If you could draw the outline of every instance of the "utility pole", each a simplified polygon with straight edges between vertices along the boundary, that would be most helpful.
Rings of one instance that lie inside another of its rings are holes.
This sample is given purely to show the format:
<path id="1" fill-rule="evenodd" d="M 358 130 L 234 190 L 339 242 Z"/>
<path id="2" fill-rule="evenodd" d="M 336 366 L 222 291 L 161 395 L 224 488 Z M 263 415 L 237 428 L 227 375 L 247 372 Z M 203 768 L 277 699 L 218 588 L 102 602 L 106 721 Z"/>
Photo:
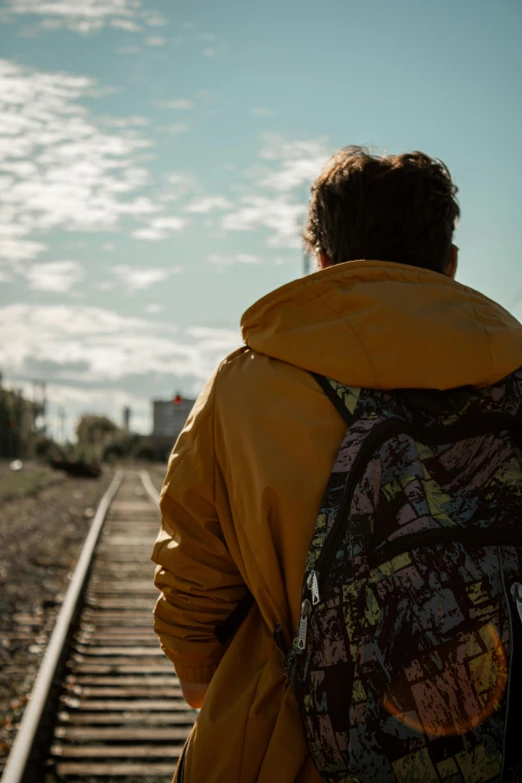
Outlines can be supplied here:
<path id="1" fill-rule="evenodd" d="M 46 383 L 40 380 L 33 380 L 33 409 L 34 417 L 33 428 L 38 431 L 45 433 L 47 428 L 46 416 L 47 408 Z"/>
<path id="2" fill-rule="evenodd" d="M 42 426 L 44 433 L 46 433 L 47 427 L 47 386 L 46 382 L 42 381 L 40 382 L 42 398 L 41 402 L 42 406 Z"/>
<path id="3" fill-rule="evenodd" d="M 58 415 L 60 423 L 59 432 L 60 441 L 62 444 L 65 443 L 65 431 L 66 413 L 64 407 L 60 406 L 58 410 Z"/>

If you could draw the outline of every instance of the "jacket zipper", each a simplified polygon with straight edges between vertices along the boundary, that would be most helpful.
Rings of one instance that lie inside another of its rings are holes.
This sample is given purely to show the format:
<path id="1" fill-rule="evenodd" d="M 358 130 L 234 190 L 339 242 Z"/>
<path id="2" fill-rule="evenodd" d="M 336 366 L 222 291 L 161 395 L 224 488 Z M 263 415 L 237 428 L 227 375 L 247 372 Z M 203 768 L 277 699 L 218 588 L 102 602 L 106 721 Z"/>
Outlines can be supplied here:
<path id="1" fill-rule="evenodd" d="M 416 427 L 396 417 L 389 419 L 376 427 L 368 437 L 358 454 L 351 469 L 343 495 L 342 503 L 337 517 L 327 537 L 314 569 L 309 572 L 306 582 L 308 588 L 312 594 L 312 602 L 315 606 L 320 600 L 320 594 L 328 575 L 332 560 L 342 540 L 345 529 L 346 519 L 353 497 L 355 489 L 364 469 L 379 445 L 388 440 L 392 433 L 398 432 L 417 437 L 421 442 L 432 445 L 455 442 L 478 435 L 483 435 L 505 429 L 514 430 L 518 441 L 522 441 L 522 423 L 512 415 L 497 413 L 483 415 L 478 421 L 448 427 L 441 425 L 430 427 Z"/>

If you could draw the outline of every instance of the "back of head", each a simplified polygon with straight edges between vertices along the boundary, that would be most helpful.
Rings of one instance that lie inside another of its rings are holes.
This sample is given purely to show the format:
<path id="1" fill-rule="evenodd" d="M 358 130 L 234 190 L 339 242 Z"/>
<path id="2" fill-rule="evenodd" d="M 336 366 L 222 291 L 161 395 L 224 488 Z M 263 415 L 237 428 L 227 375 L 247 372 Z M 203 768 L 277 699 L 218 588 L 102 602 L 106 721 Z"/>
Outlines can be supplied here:
<path id="1" fill-rule="evenodd" d="M 312 187 L 308 217 L 304 235 L 305 242 L 311 251 L 320 249 L 327 253 L 333 264 L 360 259 L 390 261 L 444 272 L 450 258 L 453 233 L 460 210 L 456 199 L 457 187 L 453 184 L 447 167 L 439 160 L 433 159 L 420 151 L 398 155 L 372 156 L 366 148 L 352 146 L 341 150 L 329 160 Z"/>

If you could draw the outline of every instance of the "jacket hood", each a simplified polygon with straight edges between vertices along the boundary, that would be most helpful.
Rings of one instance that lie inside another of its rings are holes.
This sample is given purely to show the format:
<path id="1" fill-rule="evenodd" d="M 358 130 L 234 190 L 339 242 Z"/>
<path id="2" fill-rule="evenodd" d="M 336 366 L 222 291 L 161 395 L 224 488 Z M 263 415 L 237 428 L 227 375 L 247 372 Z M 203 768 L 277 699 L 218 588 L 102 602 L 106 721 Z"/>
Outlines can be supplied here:
<path id="1" fill-rule="evenodd" d="M 447 389 L 465 385 L 486 386 L 494 383 L 522 365 L 522 326 L 510 313 L 478 292 L 436 272 L 395 263 L 361 260 L 337 265 L 289 283 L 265 296 L 246 311 L 241 322 L 243 337 L 248 346 L 258 352 L 349 385 L 381 389 L 402 388 L 424 388 Z"/>

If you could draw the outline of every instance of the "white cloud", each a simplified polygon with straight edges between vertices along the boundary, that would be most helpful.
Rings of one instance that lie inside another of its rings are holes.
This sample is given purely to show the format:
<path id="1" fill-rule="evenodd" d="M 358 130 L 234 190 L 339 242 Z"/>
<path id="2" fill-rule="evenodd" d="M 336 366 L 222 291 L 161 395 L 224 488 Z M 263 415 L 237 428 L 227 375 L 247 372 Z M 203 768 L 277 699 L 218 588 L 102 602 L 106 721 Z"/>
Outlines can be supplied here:
<path id="1" fill-rule="evenodd" d="M 205 48 L 202 52 L 203 55 L 210 58 L 215 56 L 217 52 L 216 48 L 212 48 L 208 47 L 210 48 Z"/>
<path id="2" fill-rule="evenodd" d="M 171 172 L 166 178 L 168 184 L 166 189 L 159 198 L 162 202 L 176 201 L 190 193 L 201 190 L 201 185 L 195 176 L 189 172 Z"/>
<path id="3" fill-rule="evenodd" d="M 165 38 L 161 37 L 150 37 L 146 39 L 145 43 L 150 46 L 161 46 L 165 44 L 166 40 Z"/>
<path id="4" fill-rule="evenodd" d="M 230 266 L 237 263 L 244 264 L 255 264 L 260 263 L 261 259 L 257 256 L 249 254 L 240 253 L 238 254 L 225 256 L 216 254 L 210 254 L 207 258 L 207 262 L 222 268 Z"/>
<path id="5" fill-rule="evenodd" d="M 110 22 L 110 26 L 117 29 L 121 29 L 132 32 L 137 32 L 142 29 L 140 25 L 130 20 L 122 19 L 112 19 Z"/>
<path id="6" fill-rule="evenodd" d="M 146 21 L 147 25 L 152 26 L 164 26 L 168 24 L 168 21 L 163 17 L 156 15 L 147 18 Z"/>
<path id="7" fill-rule="evenodd" d="M 188 99 L 184 99 L 162 100 L 156 99 L 150 102 L 155 106 L 159 108 L 164 108 L 178 110 L 191 110 L 194 106 L 194 102 Z"/>
<path id="8" fill-rule="evenodd" d="M 139 192 L 150 183 L 151 173 L 143 164 L 144 152 L 154 144 L 136 131 L 147 122 L 146 118 L 135 116 L 124 118 L 97 118 L 79 102 L 82 97 L 100 93 L 94 80 L 61 72 L 39 72 L 5 60 L 0 60 L 0 218 L 0 261 L 12 265 L 35 258 L 45 249 L 42 235 L 50 229 L 59 228 L 69 231 L 105 231 L 118 229 L 123 218 L 139 224 L 154 215 L 163 221 L 170 220 L 159 197 L 157 203 Z M 108 124 L 115 128 L 110 133 L 105 128 Z"/>
<path id="9" fill-rule="evenodd" d="M 299 248 L 301 244 L 299 236 L 301 227 L 306 211 L 304 204 L 292 202 L 283 197 L 271 198 L 263 196 L 253 195 L 242 197 L 233 212 L 223 216 L 221 223 L 222 228 L 226 230 L 241 231 L 255 230 L 261 228 L 267 228 L 274 232 L 268 239 L 268 245 L 275 247 Z"/>
<path id="10" fill-rule="evenodd" d="M 1 222 L 2 218 L 0 214 L 0 260 L 14 266 L 19 262 L 36 258 L 46 247 L 43 243 L 34 241 L 28 239 L 29 230 L 22 225 L 18 225 Z M 1 192 L 0 194 L 0 204 L 1 202 Z"/>
<path id="11" fill-rule="evenodd" d="M 188 125 L 181 123 L 176 123 L 166 126 L 160 126 L 159 128 L 160 132 L 171 135 L 177 135 L 188 131 Z"/>
<path id="12" fill-rule="evenodd" d="M 155 303 L 150 303 L 152 304 L 147 305 L 145 309 L 145 311 L 149 314 L 156 314 L 162 312 L 164 308 L 160 305 Z"/>
<path id="13" fill-rule="evenodd" d="M 13 15 L 35 15 L 43 17 L 42 25 L 48 28 L 62 26 L 82 34 L 90 33 L 108 25 L 132 31 L 140 30 L 140 26 L 135 21 L 141 14 L 141 2 L 137 0 L 5 0 L 5 13 Z"/>
<path id="14" fill-rule="evenodd" d="M 221 228 L 227 231 L 253 231 L 265 228 L 271 231 L 266 243 L 272 247 L 299 249 L 302 245 L 301 234 L 305 217 L 308 188 L 323 166 L 328 153 L 325 141 L 320 139 L 290 142 L 275 134 L 263 134 L 263 146 L 259 156 L 265 161 L 263 168 L 251 167 L 243 174 L 250 176 L 253 192 L 238 199 L 229 212 L 221 217 Z M 276 192 L 270 196 L 266 195 L 266 188 Z"/>
<path id="15" fill-rule="evenodd" d="M 24 273 L 28 281 L 31 288 L 36 290 L 60 293 L 64 293 L 68 292 L 78 283 L 82 282 L 84 278 L 84 267 L 78 261 L 54 261 L 50 262 L 33 264 Z"/>
<path id="16" fill-rule="evenodd" d="M 219 210 L 227 210 L 232 208 L 232 203 L 224 197 L 219 195 L 208 195 L 206 196 L 202 196 L 188 204 L 185 208 L 186 212 L 198 214 L 204 214 Z"/>
<path id="17" fill-rule="evenodd" d="M 48 394 L 53 404 L 64 404 L 70 418 L 88 410 L 95 410 L 119 417 L 122 405 L 127 404 L 146 415 L 150 407 L 150 398 L 170 392 L 175 384 L 187 393 L 199 391 L 222 357 L 242 344 L 239 330 L 194 326 L 181 332 L 168 320 L 162 321 L 133 317 L 125 317 L 101 308 L 71 305 L 35 306 L 17 303 L 0 308 L 0 365 L 7 380 L 16 379 L 16 386 L 23 386 L 23 379 L 38 377 L 49 383 Z M 141 384 L 141 393 L 137 392 L 137 378 Z"/>
<path id="18" fill-rule="evenodd" d="M 261 180 L 260 184 L 280 192 L 287 192 L 300 186 L 307 185 L 318 175 L 321 168 L 325 161 L 325 156 L 321 155 L 314 160 L 299 159 L 294 161 L 285 161 L 282 170 L 269 174 Z"/>
<path id="19" fill-rule="evenodd" d="M 287 142 L 276 134 L 264 135 L 265 144 L 260 157 L 266 160 L 272 160 L 277 162 L 279 170 L 270 173 L 260 180 L 259 184 L 283 193 L 310 184 L 320 172 L 330 152 L 323 139 L 292 142 Z"/>
<path id="20" fill-rule="evenodd" d="M 178 267 L 174 267 L 170 269 L 156 268 L 151 267 L 142 269 L 125 265 L 118 265 L 110 271 L 114 274 L 129 292 L 133 292 L 149 288 L 157 283 L 165 280 L 173 274 L 182 272 L 182 268 Z"/>
<path id="21" fill-rule="evenodd" d="M 192 174 L 188 172 L 172 172 L 167 175 L 167 181 L 176 186 L 184 193 L 197 188 L 199 184 L 196 177 Z"/>
<path id="22" fill-rule="evenodd" d="M 138 239 L 153 241 L 166 239 L 176 233 L 182 230 L 187 224 L 187 219 L 176 217 L 158 217 L 150 220 L 149 224 L 144 228 L 132 232 L 132 236 Z"/>
<path id="23" fill-rule="evenodd" d="M 275 112 L 269 108 L 258 106 L 259 107 L 254 107 L 250 109 L 250 114 L 255 116 L 270 117 L 275 117 Z"/>
<path id="24" fill-rule="evenodd" d="M 120 118 L 114 117 L 109 117 L 103 118 L 104 124 L 109 127 L 126 128 L 144 127 L 150 124 L 150 121 L 147 117 L 133 115 L 132 116 Z"/>
<path id="25" fill-rule="evenodd" d="M 44 19 L 41 23 L 41 27 L 48 30 L 54 30 L 61 29 L 63 25 L 62 19 L 49 17 Z M 36 29 L 35 34 L 36 36 Z"/>

